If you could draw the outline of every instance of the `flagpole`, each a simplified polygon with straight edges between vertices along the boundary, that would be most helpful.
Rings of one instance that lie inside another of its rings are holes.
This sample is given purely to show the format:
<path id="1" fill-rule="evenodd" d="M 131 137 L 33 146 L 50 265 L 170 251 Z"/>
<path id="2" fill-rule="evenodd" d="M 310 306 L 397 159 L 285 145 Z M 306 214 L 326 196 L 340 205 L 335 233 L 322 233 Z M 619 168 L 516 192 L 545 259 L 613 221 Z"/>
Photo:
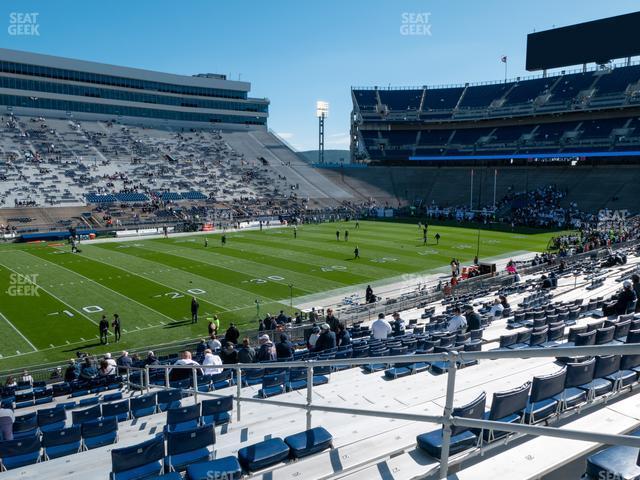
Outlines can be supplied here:
<path id="1" fill-rule="evenodd" d="M 504 66 L 505 70 L 505 84 L 507 81 L 507 71 L 508 57 L 505 56 Z"/>

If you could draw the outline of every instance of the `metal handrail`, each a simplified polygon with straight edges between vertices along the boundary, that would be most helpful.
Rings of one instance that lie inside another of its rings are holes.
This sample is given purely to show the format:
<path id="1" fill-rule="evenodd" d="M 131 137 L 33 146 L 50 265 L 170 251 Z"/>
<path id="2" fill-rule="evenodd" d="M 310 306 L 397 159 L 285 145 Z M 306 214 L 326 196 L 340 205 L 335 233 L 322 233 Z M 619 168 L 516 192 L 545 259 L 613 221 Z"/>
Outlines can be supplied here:
<path id="1" fill-rule="evenodd" d="M 147 392 L 152 386 L 149 381 L 149 373 L 152 369 L 165 371 L 165 386 L 153 385 L 154 388 L 170 389 L 169 371 L 175 369 L 192 370 L 192 388 L 183 390 L 194 394 L 196 403 L 199 395 L 219 398 L 220 394 L 198 391 L 198 380 L 197 371 L 203 368 L 230 369 L 235 370 L 237 384 L 236 405 L 237 420 L 241 420 L 241 402 L 270 404 L 276 406 L 302 409 L 306 411 L 307 429 L 311 428 L 313 411 L 436 423 L 443 424 L 443 439 L 439 470 L 439 478 L 443 479 L 447 477 L 450 456 L 449 447 L 452 426 L 462 426 L 484 430 L 496 430 L 515 433 L 517 437 L 525 435 L 544 436 L 614 445 L 620 445 L 640 448 L 640 437 L 633 436 L 596 433 L 577 430 L 524 424 L 512 424 L 487 420 L 472 419 L 453 416 L 453 403 L 458 360 L 483 360 L 541 358 L 554 358 L 558 356 L 578 357 L 604 355 L 625 355 L 640 354 L 640 344 L 620 344 L 612 345 L 569 347 L 537 348 L 521 350 L 498 349 L 487 351 L 459 352 L 455 350 L 441 353 L 325 360 L 311 360 L 250 364 L 242 363 L 230 365 L 149 365 L 144 368 Z M 313 371 L 315 367 L 350 365 L 352 366 L 379 363 L 390 364 L 399 363 L 428 362 L 431 361 L 448 361 L 447 385 L 444 412 L 442 416 L 385 411 L 380 411 L 313 404 Z M 268 369 L 269 368 L 307 368 L 307 394 L 305 403 L 277 400 L 243 397 L 241 393 L 242 387 L 242 370 Z"/>

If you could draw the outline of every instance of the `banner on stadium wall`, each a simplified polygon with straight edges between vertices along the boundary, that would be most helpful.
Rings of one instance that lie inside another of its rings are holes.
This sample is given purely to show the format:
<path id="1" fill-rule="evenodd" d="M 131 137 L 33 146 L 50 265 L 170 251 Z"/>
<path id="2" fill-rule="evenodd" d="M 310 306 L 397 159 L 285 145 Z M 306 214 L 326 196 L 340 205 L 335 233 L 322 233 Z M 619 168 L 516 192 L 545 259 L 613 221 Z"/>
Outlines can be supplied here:
<path id="1" fill-rule="evenodd" d="M 213 231 L 214 229 L 214 225 L 210 223 L 204 223 L 202 227 L 202 231 Z"/>

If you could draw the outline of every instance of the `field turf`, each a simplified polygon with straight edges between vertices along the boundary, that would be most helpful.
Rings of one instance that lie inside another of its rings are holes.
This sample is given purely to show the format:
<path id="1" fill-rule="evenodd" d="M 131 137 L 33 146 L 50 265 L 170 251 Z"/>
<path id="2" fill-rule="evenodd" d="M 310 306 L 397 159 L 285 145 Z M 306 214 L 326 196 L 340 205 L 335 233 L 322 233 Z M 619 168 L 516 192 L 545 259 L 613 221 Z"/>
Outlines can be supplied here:
<path id="1" fill-rule="evenodd" d="M 223 247 L 217 234 L 207 235 L 209 245 L 205 248 L 203 235 L 162 239 L 142 239 L 104 243 L 82 242 L 80 254 L 72 254 L 67 243 L 0 244 L 0 370 L 67 359 L 79 350 L 97 353 L 130 349 L 204 336 L 207 328 L 204 316 L 219 314 L 222 332 L 232 321 L 241 329 L 256 329 L 256 299 L 260 304 L 260 314 L 289 311 L 290 295 L 294 304 L 321 293 L 385 279 L 393 279 L 446 266 L 453 256 L 467 263 L 476 253 L 477 230 L 451 227 L 429 227 L 429 245 L 423 246 L 422 233 L 414 223 L 362 222 L 356 231 L 354 221 L 300 226 L 295 240 L 292 227 L 227 233 L 227 244 Z M 486 258 L 546 249 L 551 233 L 528 235 L 483 230 L 480 239 L 480 258 Z M 98 339 L 98 322 L 104 313 L 110 321 L 114 312 L 121 316 L 123 329 L 122 341 L 116 344 L 111 335 L 109 346 L 100 346 Z M 190 321 L 190 298 L 196 295 L 200 304 L 200 322 L 194 326 Z M 352 258 L 356 244 L 360 250 L 360 260 Z M 442 236 L 437 247 L 433 237 L 437 230 Z M 344 241 L 344 230 L 349 230 L 349 242 Z M 336 240 L 335 230 L 340 230 L 340 241 Z"/>

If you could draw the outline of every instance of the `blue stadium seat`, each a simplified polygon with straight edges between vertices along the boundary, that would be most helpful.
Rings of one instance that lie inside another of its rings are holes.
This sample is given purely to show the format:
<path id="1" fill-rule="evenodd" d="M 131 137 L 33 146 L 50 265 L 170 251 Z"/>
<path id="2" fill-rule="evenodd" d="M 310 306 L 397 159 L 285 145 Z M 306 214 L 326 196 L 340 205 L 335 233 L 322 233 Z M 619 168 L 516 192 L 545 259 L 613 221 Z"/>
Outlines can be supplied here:
<path id="1" fill-rule="evenodd" d="M 207 425 L 190 430 L 175 432 L 168 432 L 165 434 L 167 441 L 167 455 L 165 459 L 165 471 L 181 471 L 186 469 L 189 464 L 207 461 L 211 460 L 211 453 L 208 447 L 215 445 L 215 433 L 213 425 Z"/>
<path id="2" fill-rule="evenodd" d="M 621 389 L 631 385 L 637 381 L 638 377 L 638 373 L 640 370 L 640 354 L 633 355 L 626 355 L 622 357 L 620 364 L 620 370 L 606 377 L 607 380 L 611 381 L 614 385 L 614 391 L 618 391 Z"/>
<path id="3" fill-rule="evenodd" d="M 44 431 L 42 438 L 42 445 L 44 448 L 44 458 L 47 460 L 77 453 L 81 450 L 82 443 L 80 426 L 73 426 L 53 431 Z"/>
<path id="4" fill-rule="evenodd" d="M 640 478 L 640 467 L 637 463 L 638 453 L 638 449 L 633 447 L 623 446 L 612 446 L 603 450 L 588 457 L 586 467 L 586 474 L 584 478 L 596 480 L 603 479 L 635 479 Z M 640 436 L 640 429 L 629 434 L 635 436 Z"/>
<path id="5" fill-rule="evenodd" d="M 542 421 L 554 414 L 559 412 L 560 406 L 560 402 L 555 397 L 563 392 L 567 371 L 566 366 L 559 371 L 548 375 L 534 377 L 532 383 L 530 395 L 525 411 L 525 422 L 532 424 Z"/>
<path id="6" fill-rule="evenodd" d="M 237 480 L 242 477 L 242 469 L 236 457 L 232 456 L 228 456 L 211 461 L 191 464 L 187 467 L 186 476 L 186 480 L 203 480 L 220 479 Z"/>
<path id="7" fill-rule="evenodd" d="M 38 431 L 37 418 L 37 412 L 32 412 L 21 416 L 16 416 L 14 422 L 13 426 L 13 430 L 14 440 L 30 437 L 37 435 Z"/>
<path id="8" fill-rule="evenodd" d="M 451 426 L 450 454 L 453 455 L 474 447 L 478 444 L 478 436 L 467 427 Z M 428 433 L 422 434 L 417 437 L 417 446 L 435 458 L 440 458 L 442 449 L 443 429 L 439 429 Z M 470 403 L 461 407 L 454 408 L 452 414 L 453 416 L 477 419 L 483 418 L 486 402 L 486 393 L 483 393 Z"/>
<path id="9" fill-rule="evenodd" d="M 110 480 L 136 480 L 160 474 L 163 469 L 163 461 L 165 454 L 164 436 L 157 436 L 149 440 L 133 446 L 111 450 L 112 468 L 110 475 Z"/>
<path id="10" fill-rule="evenodd" d="M 102 417 L 107 418 L 114 417 L 119 422 L 128 420 L 130 411 L 129 399 L 122 401 L 114 403 L 108 403 L 102 404 Z"/>
<path id="11" fill-rule="evenodd" d="M 288 381 L 287 382 L 286 387 L 288 391 L 303 389 L 307 387 L 307 368 L 292 368 L 289 373 Z"/>
<path id="12" fill-rule="evenodd" d="M 115 393 L 107 394 L 102 397 L 102 402 L 104 403 L 117 401 L 122 400 L 123 397 L 122 392 L 117 392 Z"/>
<path id="13" fill-rule="evenodd" d="M 238 452 L 238 459 L 241 465 L 249 472 L 256 471 L 267 467 L 285 460 L 289 457 L 290 450 L 286 443 L 280 438 L 273 438 L 242 448 Z"/>
<path id="14" fill-rule="evenodd" d="M 565 380 L 565 387 L 562 393 L 553 397 L 560 402 L 562 410 L 576 406 L 587 401 L 587 390 L 578 387 L 590 384 L 592 382 L 596 363 L 596 359 L 594 358 L 588 361 L 579 363 L 566 363 L 567 373 Z"/>
<path id="15" fill-rule="evenodd" d="M 81 432 L 85 448 L 92 449 L 111 444 L 116 443 L 118 438 L 118 420 L 114 417 L 110 417 L 105 419 L 101 419 L 84 422 L 82 425 Z"/>
<path id="16" fill-rule="evenodd" d="M 262 387 L 259 391 L 259 397 L 265 398 L 283 393 L 285 392 L 285 387 L 286 377 L 284 373 L 272 375 L 265 375 L 262 380 Z"/>
<path id="17" fill-rule="evenodd" d="M 66 420 L 66 412 L 64 409 L 56 408 L 50 408 L 46 409 L 41 409 L 37 411 L 37 423 L 41 432 L 52 431 L 58 430 L 64 428 Z"/>
<path id="18" fill-rule="evenodd" d="M 288 436 L 283 441 L 289 446 L 291 455 L 295 458 L 301 458 L 324 450 L 331 447 L 333 437 L 327 430 L 322 427 L 317 427 L 294 435 Z"/>
<path id="19" fill-rule="evenodd" d="M 0 442 L 0 464 L 3 470 L 9 470 L 27 465 L 34 464 L 40 461 L 41 453 L 41 445 L 40 438 L 36 436 L 29 437 Z"/>
<path id="20" fill-rule="evenodd" d="M 165 432 L 174 432 L 192 430 L 198 426 L 200 422 L 201 408 L 200 402 L 196 404 L 184 407 L 171 408 L 166 411 L 167 415 L 166 424 L 164 428 Z"/>
<path id="21" fill-rule="evenodd" d="M 132 417 L 138 418 L 150 415 L 156 413 L 156 407 L 157 393 L 153 393 L 144 395 L 138 397 L 134 397 L 130 399 L 130 408 Z"/>
<path id="22" fill-rule="evenodd" d="M 100 406 L 98 405 L 84 410 L 72 411 L 72 425 L 81 425 L 82 423 L 100 418 L 102 414 Z"/>
<path id="23" fill-rule="evenodd" d="M 168 390 L 163 390 L 157 393 L 158 411 L 163 412 L 169 409 L 178 408 L 181 406 L 182 392 L 180 389 L 172 389 Z"/>
<path id="24" fill-rule="evenodd" d="M 488 420 L 507 423 L 521 423 L 528 399 L 531 382 L 526 382 L 525 384 L 512 390 L 494 393 L 490 411 L 485 413 L 484 417 Z M 484 441 L 490 442 L 508 434 L 508 432 L 491 430 L 483 430 L 483 437 Z"/>
<path id="25" fill-rule="evenodd" d="M 226 396 L 220 398 L 203 400 L 201 403 L 202 407 L 202 421 L 203 425 L 213 424 L 217 426 L 231 422 L 230 412 L 233 410 L 233 396 Z"/>
<path id="26" fill-rule="evenodd" d="M 621 358 L 619 355 L 596 356 L 596 362 L 593 379 L 588 384 L 577 387 L 586 391 L 589 399 L 591 399 L 605 394 L 613 390 L 613 383 L 605 378 L 619 371 Z"/>

